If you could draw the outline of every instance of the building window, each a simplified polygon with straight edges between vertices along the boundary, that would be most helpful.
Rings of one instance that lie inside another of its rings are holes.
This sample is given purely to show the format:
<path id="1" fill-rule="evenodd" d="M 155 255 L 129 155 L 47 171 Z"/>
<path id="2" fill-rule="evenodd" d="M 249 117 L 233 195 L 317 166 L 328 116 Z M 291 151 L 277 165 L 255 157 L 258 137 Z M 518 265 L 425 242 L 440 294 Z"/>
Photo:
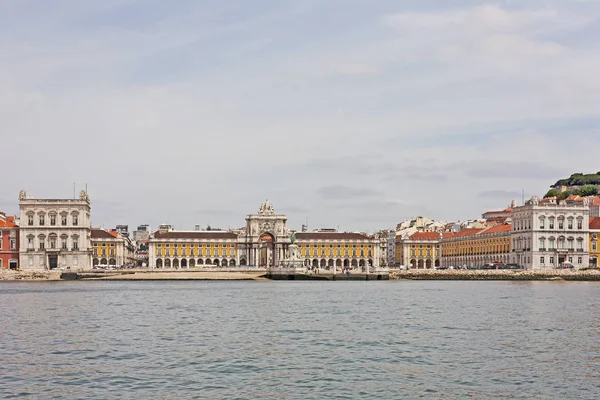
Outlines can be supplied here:
<path id="1" fill-rule="evenodd" d="M 569 218 L 567 222 L 568 222 L 567 227 L 569 229 L 573 229 L 573 219 L 571 218 Z"/>
<path id="2" fill-rule="evenodd" d="M 28 215 L 28 226 L 33 226 L 34 222 L 34 218 L 33 215 Z"/>
<path id="3" fill-rule="evenodd" d="M 549 229 L 554 229 L 554 218 L 550 218 L 549 221 Z"/>
<path id="4" fill-rule="evenodd" d="M 50 247 L 51 249 L 55 249 L 56 247 L 56 238 L 50 238 Z"/>
<path id="5" fill-rule="evenodd" d="M 595 250 L 593 251 L 597 250 L 597 243 L 598 242 L 594 241 L 592 243 L 592 250 Z"/>
<path id="6" fill-rule="evenodd" d="M 545 229 L 545 219 L 544 217 L 540 217 L 539 222 L 540 229 Z"/>
<path id="7" fill-rule="evenodd" d="M 582 257 L 578 257 L 578 264 L 582 264 Z"/>
<path id="8" fill-rule="evenodd" d="M 563 230 L 564 228 L 564 222 L 563 220 L 559 220 L 558 224 L 558 228 L 559 230 Z"/>
<path id="9" fill-rule="evenodd" d="M 45 238 L 41 237 L 39 239 L 39 248 L 40 250 L 44 250 L 45 248 Z"/>
<path id="10" fill-rule="evenodd" d="M 550 249 L 554 249 L 555 245 L 555 240 L 554 238 L 550 238 L 548 242 L 548 248 Z"/>
<path id="11" fill-rule="evenodd" d="M 73 246 L 73 250 L 78 250 L 78 238 L 77 236 L 73 236 L 72 239 Z"/>
<path id="12" fill-rule="evenodd" d="M 67 226 L 67 215 L 65 214 L 61 214 L 61 225 L 63 226 Z"/>
<path id="13" fill-rule="evenodd" d="M 10 249 L 12 250 L 16 249 L 16 239 L 10 239 Z"/>
<path id="14" fill-rule="evenodd" d="M 39 218 L 39 224 L 40 226 L 44 226 L 45 224 L 45 217 L 44 215 L 40 215 Z"/>
<path id="15" fill-rule="evenodd" d="M 568 262 L 571 263 L 573 262 L 573 257 L 568 257 Z"/>
<path id="16" fill-rule="evenodd" d="M 50 224 L 51 226 L 55 226 L 56 224 L 56 216 L 55 214 L 51 214 L 50 217 Z"/>
<path id="17" fill-rule="evenodd" d="M 541 265 L 544 265 L 545 263 L 545 258 L 546 257 L 542 256 L 541 255 L 540 260 Z"/>
<path id="18" fill-rule="evenodd" d="M 583 240 L 582 238 L 578 238 L 577 241 L 577 250 L 579 251 L 583 251 Z"/>
<path id="19" fill-rule="evenodd" d="M 564 248 L 565 243 L 563 242 L 566 240 L 562 237 L 561 236 L 558 240 L 558 248 L 560 249 L 564 249 L 565 247 Z"/>
<path id="20" fill-rule="evenodd" d="M 33 237 L 29 237 L 28 240 L 28 249 L 33 250 L 34 246 L 34 239 Z"/>
<path id="21" fill-rule="evenodd" d="M 545 238 L 540 238 L 539 241 L 539 247 L 541 251 L 545 250 Z"/>
<path id="22" fill-rule="evenodd" d="M 73 226 L 78 226 L 78 215 L 74 215 L 73 214 L 72 219 Z"/>
<path id="23" fill-rule="evenodd" d="M 61 247 L 63 250 L 67 250 L 68 248 L 67 238 L 61 238 Z"/>
<path id="24" fill-rule="evenodd" d="M 549 260 L 550 262 L 550 264 L 554 265 L 554 258 L 552 255 Z"/>
<path id="25" fill-rule="evenodd" d="M 569 238 L 567 239 L 568 245 L 568 249 L 572 249 L 574 248 L 573 245 L 573 238 Z"/>
<path id="26" fill-rule="evenodd" d="M 582 222 L 584 222 L 580 219 L 578 219 L 577 224 L 577 228 L 578 230 L 582 230 L 583 229 L 582 226 Z"/>

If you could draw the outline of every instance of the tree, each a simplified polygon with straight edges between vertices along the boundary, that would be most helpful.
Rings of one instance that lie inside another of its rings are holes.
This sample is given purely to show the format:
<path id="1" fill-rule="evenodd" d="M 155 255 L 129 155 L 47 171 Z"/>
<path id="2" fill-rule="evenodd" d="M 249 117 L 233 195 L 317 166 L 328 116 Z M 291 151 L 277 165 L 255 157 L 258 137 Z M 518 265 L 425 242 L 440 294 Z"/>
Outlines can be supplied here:
<path id="1" fill-rule="evenodd" d="M 544 196 L 544 198 L 553 197 L 555 197 L 559 195 L 559 191 L 557 189 L 553 188 L 552 187 Z"/>
<path id="2" fill-rule="evenodd" d="M 598 194 L 598 188 L 596 185 L 592 184 L 587 184 L 582 186 L 577 190 L 577 194 L 580 196 L 594 196 Z"/>

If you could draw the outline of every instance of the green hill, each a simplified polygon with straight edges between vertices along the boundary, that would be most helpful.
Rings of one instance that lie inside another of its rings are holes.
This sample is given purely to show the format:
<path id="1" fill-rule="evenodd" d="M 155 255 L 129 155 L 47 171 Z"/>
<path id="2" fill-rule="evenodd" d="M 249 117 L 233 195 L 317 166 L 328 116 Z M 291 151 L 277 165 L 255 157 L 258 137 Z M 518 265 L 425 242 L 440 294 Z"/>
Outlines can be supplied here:
<path id="1" fill-rule="evenodd" d="M 553 185 L 551 185 L 551 188 L 560 189 L 560 187 L 565 186 L 570 187 L 588 185 L 586 184 L 600 185 L 600 171 L 594 174 L 588 174 L 576 173 L 572 174 L 569 178 L 559 180 Z"/>
<path id="2" fill-rule="evenodd" d="M 582 196 L 597 195 L 599 190 L 600 182 L 600 171 L 594 174 L 573 173 L 569 178 L 558 180 L 555 184 L 550 186 L 551 188 L 544 197 L 549 197 L 556 196 L 560 201 L 572 194 L 576 194 Z M 559 190 L 563 187 L 567 187 L 567 190 L 562 192 Z"/>

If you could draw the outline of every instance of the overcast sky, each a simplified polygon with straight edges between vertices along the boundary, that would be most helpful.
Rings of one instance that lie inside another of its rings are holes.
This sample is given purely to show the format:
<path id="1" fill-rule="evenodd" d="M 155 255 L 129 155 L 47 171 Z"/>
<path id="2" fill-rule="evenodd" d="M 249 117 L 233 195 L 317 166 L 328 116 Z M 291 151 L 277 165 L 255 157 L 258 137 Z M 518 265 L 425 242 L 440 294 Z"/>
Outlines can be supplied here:
<path id="1" fill-rule="evenodd" d="M 20 188 L 37 197 L 68 197 L 88 183 L 94 226 L 172 223 L 177 228 L 191 229 L 197 224 L 226 228 L 243 226 L 245 214 L 254 213 L 267 197 L 278 212 L 288 213 L 290 227 L 297 228 L 308 218 L 309 228 L 336 227 L 345 230 L 373 230 L 395 226 L 401 220 L 419 215 L 442 220 L 477 218 L 486 209 L 502 209 L 524 193 L 543 195 L 551 183 L 574 172 L 598 172 L 598 144 L 600 133 L 600 0 L 521 0 L 488 2 L 469 0 L 187 0 L 18 1 L 0 0 L 0 135 L 2 150 L 2 185 L 0 209 L 15 214 Z"/>

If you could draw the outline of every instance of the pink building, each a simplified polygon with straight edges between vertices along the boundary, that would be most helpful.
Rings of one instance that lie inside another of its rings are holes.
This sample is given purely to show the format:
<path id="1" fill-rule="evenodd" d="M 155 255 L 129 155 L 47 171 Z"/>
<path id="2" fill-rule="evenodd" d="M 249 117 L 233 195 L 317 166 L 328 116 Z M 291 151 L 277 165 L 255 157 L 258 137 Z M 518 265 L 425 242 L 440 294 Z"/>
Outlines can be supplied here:
<path id="1" fill-rule="evenodd" d="M 5 212 L 0 212 L 0 268 L 9 269 L 18 269 L 19 265 L 19 234 L 18 230 L 19 228 L 13 216 L 6 216 Z"/>

